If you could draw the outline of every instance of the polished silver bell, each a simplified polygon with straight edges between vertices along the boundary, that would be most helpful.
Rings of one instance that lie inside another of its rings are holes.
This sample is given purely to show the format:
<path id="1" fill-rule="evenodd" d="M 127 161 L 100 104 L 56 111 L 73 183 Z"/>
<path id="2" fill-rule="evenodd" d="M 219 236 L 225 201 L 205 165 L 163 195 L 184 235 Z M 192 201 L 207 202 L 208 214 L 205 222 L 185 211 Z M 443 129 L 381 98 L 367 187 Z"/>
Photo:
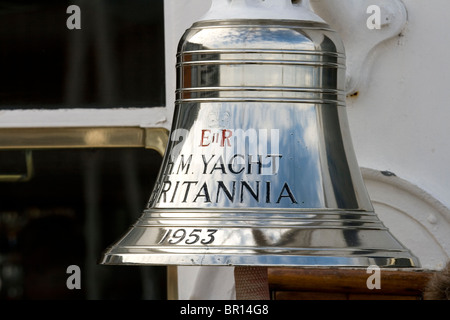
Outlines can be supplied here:
<path id="1" fill-rule="evenodd" d="M 301 20 L 256 19 L 235 19 L 201 20 L 186 31 L 180 42 L 178 51 L 176 104 L 170 139 L 160 172 L 148 204 L 140 218 L 119 241 L 105 251 L 101 264 L 187 265 L 332 266 L 365 267 L 371 265 L 383 267 L 418 267 L 418 261 L 400 242 L 395 239 L 375 214 L 361 175 L 352 146 L 345 106 L 345 57 L 343 45 L 338 35 L 325 22 Z"/>

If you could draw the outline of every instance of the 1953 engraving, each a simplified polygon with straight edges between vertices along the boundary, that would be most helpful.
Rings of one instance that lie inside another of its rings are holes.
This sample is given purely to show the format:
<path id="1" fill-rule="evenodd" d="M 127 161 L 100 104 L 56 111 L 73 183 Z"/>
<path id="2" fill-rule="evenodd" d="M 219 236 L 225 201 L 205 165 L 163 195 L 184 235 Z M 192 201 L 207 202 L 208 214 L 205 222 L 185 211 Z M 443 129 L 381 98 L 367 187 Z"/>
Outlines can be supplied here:
<path id="1" fill-rule="evenodd" d="M 181 243 L 191 245 L 199 243 L 203 245 L 207 245 L 212 243 L 216 240 L 214 235 L 219 229 L 196 229 L 188 230 L 184 228 L 175 229 L 171 229 L 167 229 L 165 233 L 161 239 L 157 244 L 165 244 L 163 243 L 172 244 L 177 244 Z"/>

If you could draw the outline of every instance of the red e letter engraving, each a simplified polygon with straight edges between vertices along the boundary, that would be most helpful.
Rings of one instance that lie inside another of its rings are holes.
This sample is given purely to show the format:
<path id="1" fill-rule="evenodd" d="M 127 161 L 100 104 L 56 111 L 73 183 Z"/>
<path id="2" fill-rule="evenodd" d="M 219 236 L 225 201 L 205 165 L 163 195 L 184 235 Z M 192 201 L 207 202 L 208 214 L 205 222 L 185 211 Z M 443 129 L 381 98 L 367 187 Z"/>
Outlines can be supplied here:
<path id="1" fill-rule="evenodd" d="M 210 142 L 208 139 L 208 136 L 205 137 L 205 135 L 206 132 L 210 133 L 211 131 L 206 129 L 204 130 L 202 130 L 201 141 L 200 143 L 200 147 L 204 147 L 209 146 Z M 207 141 L 207 143 L 206 145 L 204 141 L 206 137 Z"/>

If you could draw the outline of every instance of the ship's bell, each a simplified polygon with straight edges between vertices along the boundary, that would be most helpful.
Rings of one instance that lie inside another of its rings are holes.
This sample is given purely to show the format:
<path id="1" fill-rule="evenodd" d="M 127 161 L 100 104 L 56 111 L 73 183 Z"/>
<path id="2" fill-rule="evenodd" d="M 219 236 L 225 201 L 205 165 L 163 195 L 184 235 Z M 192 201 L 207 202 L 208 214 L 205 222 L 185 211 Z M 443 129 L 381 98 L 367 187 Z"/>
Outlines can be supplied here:
<path id="1" fill-rule="evenodd" d="M 242 12 L 242 17 L 216 18 L 217 10 L 188 29 L 180 40 L 177 57 L 177 81 L 176 102 L 170 137 L 159 175 L 147 206 L 138 220 L 121 239 L 107 249 L 101 260 L 102 264 L 177 265 L 291 266 L 418 267 L 420 262 L 389 231 L 377 217 L 366 190 L 352 145 L 345 105 L 345 53 L 340 37 L 327 24 L 303 7 L 292 5 L 290 1 L 277 1 L 291 7 L 287 19 L 252 18 L 250 12 Z M 235 3 L 244 1 L 221 1 L 222 14 Z M 271 0 L 270 12 L 280 9 Z"/>

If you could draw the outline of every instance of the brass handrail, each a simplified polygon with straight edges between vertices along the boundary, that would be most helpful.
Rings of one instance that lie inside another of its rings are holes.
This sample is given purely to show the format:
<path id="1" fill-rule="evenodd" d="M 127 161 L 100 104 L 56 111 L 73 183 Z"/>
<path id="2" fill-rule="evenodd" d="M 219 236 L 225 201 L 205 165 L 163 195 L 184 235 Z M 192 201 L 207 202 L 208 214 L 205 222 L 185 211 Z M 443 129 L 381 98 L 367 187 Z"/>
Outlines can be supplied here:
<path id="1" fill-rule="evenodd" d="M 119 127 L 44 127 L 42 128 L 0 128 L 0 150 L 25 150 L 25 157 L 27 172 L 24 174 L 0 174 L 0 182 L 24 182 L 29 181 L 32 177 L 34 172 L 32 150 L 47 149 L 97 148 L 142 148 L 155 150 L 163 157 L 169 137 L 169 131 L 164 128 Z"/>
<path id="2" fill-rule="evenodd" d="M 169 134 L 168 130 L 164 128 L 118 127 L 44 127 L 42 128 L 0 128 L 0 150 L 35 149 L 92 148 L 120 148 L 141 147 L 149 149 L 153 149 L 163 154 L 167 143 Z"/>
<path id="3" fill-rule="evenodd" d="M 27 150 L 26 149 L 25 154 L 26 174 L 0 174 L 0 182 L 25 182 L 29 181 L 33 177 L 34 171 L 32 152 L 31 150 Z"/>

